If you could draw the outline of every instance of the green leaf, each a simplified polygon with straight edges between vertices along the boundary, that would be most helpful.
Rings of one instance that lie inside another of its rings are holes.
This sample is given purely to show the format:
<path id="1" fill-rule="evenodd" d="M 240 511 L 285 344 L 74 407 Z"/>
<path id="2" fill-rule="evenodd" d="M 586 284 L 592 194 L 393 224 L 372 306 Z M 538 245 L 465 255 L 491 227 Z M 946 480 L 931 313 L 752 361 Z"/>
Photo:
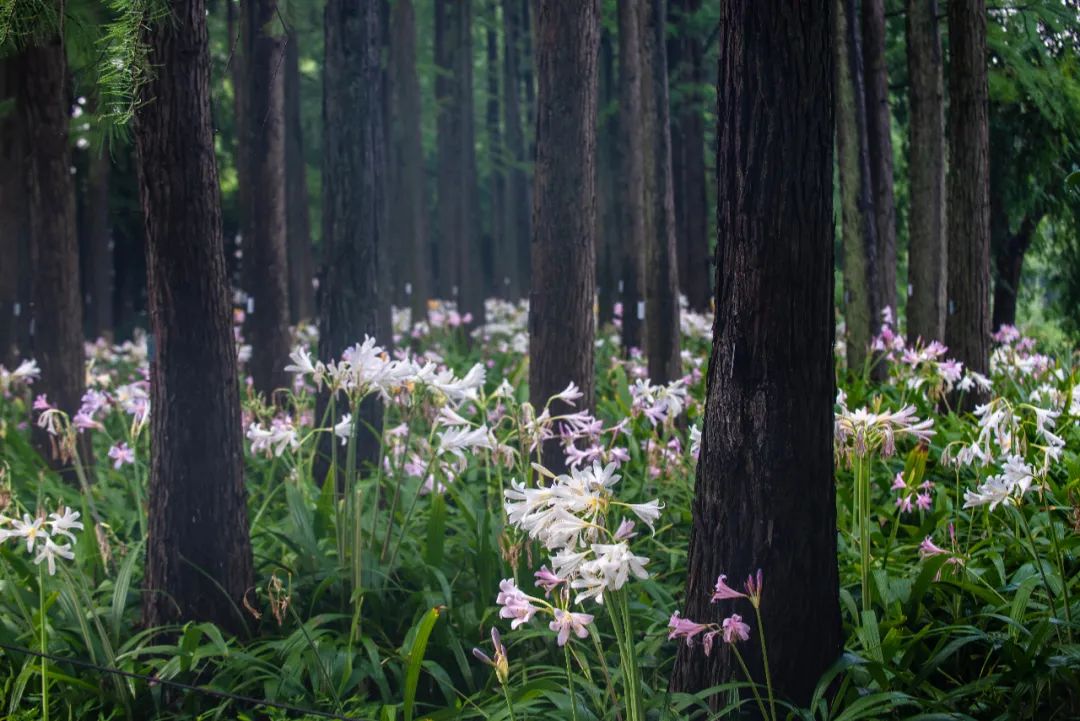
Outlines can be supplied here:
<path id="1" fill-rule="evenodd" d="M 433 628 L 441 613 L 442 607 L 434 607 L 427 612 L 418 624 L 415 637 L 409 652 L 405 679 L 403 712 L 405 721 L 412 721 L 418 680 L 429 637 Z"/>

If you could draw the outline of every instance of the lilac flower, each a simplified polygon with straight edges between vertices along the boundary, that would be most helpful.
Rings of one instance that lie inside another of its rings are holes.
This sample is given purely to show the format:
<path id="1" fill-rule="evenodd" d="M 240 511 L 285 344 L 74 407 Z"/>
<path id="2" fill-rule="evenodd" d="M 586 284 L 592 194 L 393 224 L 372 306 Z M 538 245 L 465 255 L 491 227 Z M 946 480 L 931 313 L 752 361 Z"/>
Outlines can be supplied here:
<path id="1" fill-rule="evenodd" d="M 748 576 L 745 585 L 746 594 L 752 605 L 757 609 L 760 605 L 761 597 L 763 589 L 763 572 L 759 568 L 755 574 Z"/>
<path id="2" fill-rule="evenodd" d="M 566 581 L 560 578 L 548 569 L 546 565 L 535 572 L 534 575 L 536 585 L 545 591 L 545 596 L 550 595 L 551 591 Z"/>
<path id="3" fill-rule="evenodd" d="M 501 606 L 500 618 L 512 619 L 511 628 L 516 629 L 520 626 L 530 621 L 539 609 L 531 603 L 529 597 L 519 590 L 512 579 L 503 579 L 500 583 L 500 591 L 496 600 L 497 604 Z"/>
<path id="4" fill-rule="evenodd" d="M 670 618 L 668 626 L 669 632 L 669 640 L 680 638 L 685 639 L 688 646 L 693 645 L 693 638 L 700 633 L 708 629 L 710 625 L 697 623 L 691 620 L 680 617 L 679 611 L 675 611 Z"/>
<path id="5" fill-rule="evenodd" d="M 480 648 L 473 648 L 472 654 L 479 660 L 492 667 L 495 671 L 500 684 L 504 685 L 508 682 L 509 676 L 509 668 L 507 652 L 504 645 L 502 644 L 500 635 L 497 629 L 493 627 L 491 630 L 491 635 L 494 651 L 494 659 L 490 658 Z"/>
<path id="6" fill-rule="evenodd" d="M 711 598 L 711 602 L 716 602 L 720 600 L 744 598 L 747 598 L 746 594 L 741 593 L 728 586 L 726 582 L 727 574 L 721 574 L 718 578 L 715 586 L 714 593 Z"/>
<path id="7" fill-rule="evenodd" d="M 572 632 L 580 639 L 585 639 L 588 635 L 587 625 L 593 622 L 594 616 L 584 613 L 575 613 L 556 608 L 554 612 L 554 620 L 549 623 L 550 630 L 558 633 L 557 642 L 559 646 L 564 646 Z"/>
<path id="8" fill-rule="evenodd" d="M 726 643 L 733 644 L 737 642 L 749 640 L 750 628 L 747 624 L 743 622 L 741 616 L 737 614 L 733 614 L 722 622 L 723 639 Z"/>
<path id="9" fill-rule="evenodd" d="M 37 411 L 44 411 L 53 409 L 52 404 L 48 401 L 46 393 L 42 393 L 35 397 L 32 408 Z"/>
<path id="10" fill-rule="evenodd" d="M 119 469 L 125 464 L 135 464 L 135 452 L 128 446 L 126 442 L 119 442 L 110 448 L 108 452 L 108 457 L 114 461 L 114 469 Z"/>

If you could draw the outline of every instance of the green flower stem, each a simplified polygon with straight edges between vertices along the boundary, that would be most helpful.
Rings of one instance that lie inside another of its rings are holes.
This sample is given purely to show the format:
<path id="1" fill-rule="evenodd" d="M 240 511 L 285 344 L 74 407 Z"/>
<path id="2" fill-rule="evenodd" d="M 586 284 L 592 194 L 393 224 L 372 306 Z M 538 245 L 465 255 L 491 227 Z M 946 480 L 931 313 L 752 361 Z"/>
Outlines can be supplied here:
<path id="1" fill-rule="evenodd" d="M 769 715 L 756 684 L 753 680 L 747 667 L 736 645 L 733 642 L 730 646 L 750 686 L 755 699 L 757 703 L 763 719 L 775 719 Z"/>
<path id="2" fill-rule="evenodd" d="M 758 636 L 762 653 L 763 664 L 766 682 L 769 705 L 772 717 L 774 721 L 778 718 L 776 712 L 773 685 L 764 632 L 764 627 L 761 613 L 758 604 L 753 604 L 758 626 Z"/>
<path id="3" fill-rule="evenodd" d="M 42 656 L 41 661 L 42 707 L 42 721 L 49 721 L 48 673 L 46 656 L 48 652 L 47 645 L 47 628 L 45 616 L 45 599 L 44 576 L 42 566 L 38 565 L 39 605 L 40 643 Z"/>
<path id="4" fill-rule="evenodd" d="M 571 707 L 573 721 L 577 721 L 576 697 L 571 666 L 570 652 L 569 647 L 569 641 L 563 646 L 566 668 L 567 678 Z"/>

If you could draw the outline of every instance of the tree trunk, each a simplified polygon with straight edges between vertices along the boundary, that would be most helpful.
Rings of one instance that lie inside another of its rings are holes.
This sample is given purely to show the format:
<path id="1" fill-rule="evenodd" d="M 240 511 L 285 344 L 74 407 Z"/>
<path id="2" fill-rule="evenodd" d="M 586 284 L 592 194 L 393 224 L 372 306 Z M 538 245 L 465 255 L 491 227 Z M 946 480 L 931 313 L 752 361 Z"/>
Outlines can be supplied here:
<path id="1" fill-rule="evenodd" d="M 616 190 L 620 173 L 620 168 L 615 60 L 612 34 L 606 28 L 601 28 L 599 79 L 599 99 L 597 141 L 598 214 L 597 221 L 597 277 L 598 321 L 601 325 L 612 321 L 621 271 L 620 215 Z"/>
<path id="2" fill-rule="evenodd" d="M 151 362 L 151 461 L 143 623 L 153 626 L 190 620 L 209 621 L 238 633 L 246 622 L 237 609 L 252 581 L 252 564 L 243 473 L 243 450 L 238 373 L 220 224 L 219 190 L 210 107 L 210 60 L 204 0 L 171 0 L 168 16 L 158 19 L 143 35 L 154 72 L 148 78 L 135 117 L 135 136 L 147 246 L 148 278 L 154 353 Z"/>
<path id="3" fill-rule="evenodd" d="M 398 134 L 393 145 L 398 155 L 398 171 L 395 175 L 399 183 L 394 195 L 397 200 L 393 205 L 396 229 L 390 236 L 409 248 L 411 286 L 409 296 L 414 322 L 427 318 L 427 300 L 432 297 L 430 259 L 427 226 L 427 206 L 425 200 L 426 181 L 421 132 L 421 93 L 416 67 L 416 18 L 412 0 L 394 0 L 391 13 L 392 38 L 391 57 L 393 96 L 396 106 L 395 113 L 397 120 L 394 131 Z"/>
<path id="4" fill-rule="evenodd" d="M 699 622 L 718 622 L 733 611 L 747 615 L 746 602 L 709 603 L 718 574 L 725 573 L 734 583 L 761 568 L 765 579 L 761 608 L 774 686 L 779 696 L 805 707 L 820 677 L 842 652 L 833 468 L 833 268 L 832 167 L 834 61 L 831 4 L 814 5 L 786 0 L 729 0 L 720 5 L 718 104 L 718 258 L 715 334 L 709 368 L 706 409 L 693 512 L 684 616 Z M 731 653 L 721 647 L 706 658 L 701 645 L 680 645 L 671 683 L 672 690 L 694 692 L 731 680 L 745 681 Z M 756 637 L 740 647 L 755 682 L 763 682 L 761 653 Z M 746 716 L 758 717 L 751 702 Z"/>
<path id="5" fill-rule="evenodd" d="M 269 397 L 276 388 L 288 387 L 291 377 L 283 370 L 290 350 L 286 222 L 284 97 L 284 74 L 280 67 L 284 62 L 285 38 L 278 15 L 277 0 L 247 0 L 246 15 L 250 52 L 247 59 L 247 128 L 251 186 L 250 199 L 251 225 L 249 251 L 243 260 L 249 267 L 247 291 L 250 297 L 247 325 L 252 354 L 249 366 L 255 389 Z"/>
<path id="6" fill-rule="evenodd" d="M 344 350 L 370 335 L 387 348 L 391 339 L 389 296 L 381 290 L 382 269 L 387 253 L 384 193 L 386 169 L 381 58 L 381 0 L 328 0 L 325 13 L 323 216 L 323 233 L 326 270 L 320 315 L 319 357 L 325 361 L 338 360 Z M 360 428 L 357 445 L 358 467 L 377 461 L 380 437 Z M 381 426 L 382 407 L 372 398 L 360 409 L 359 420 L 378 430 Z M 333 438 L 328 434 L 320 447 L 327 458 Z M 322 417 L 328 398 L 320 395 L 316 417 Z M 317 478 L 321 481 L 326 475 L 317 471 Z"/>
<path id="7" fill-rule="evenodd" d="M 885 53 L 886 34 L 884 0 L 862 0 L 862 42 L 865 85 L 865 101 L 870 172 L 873 196 L 876 237 L 876 267 L 879 307 L 891 309 L 895 316 L 897 309 L 897 264 L 895 204 L 888 75 Z"/>
<path id="8" fill-rule="evenodd" d="M 29 315 L 28 301 L 23 284 L 32 274 L 29 265 L 29 220 L 27 215 L 25 150 L 26 146 L 22 114 L 17 107 L 0 117 L 0 206 L 0 256 L 5 259 L 0 265 L 0 363 L 10 369 L 18 363 L 20 355 L 29 353 L 25 332 Z M 17 102 L 19 62 L 16 58 L 0 59 L 0 101 L 13 100 Z"/>
<path id="9" fill-rule="evenodd" d="M 666 32 L 667 0 L 650 0 L 644 7 L 646 20 L 642 29 L 642 80 L 651 90 L 646 129 L 651 155 L 652 192 L 649 197 L 650 212 L 646 214 L 651 219 L 645 244 L 646 272 L 646 345 L 649 377 L 653 383 L 667 383 L 681 376 L 679 297 L 672 170 Z"/>
<path id="10" fill-rule="evenodd" d="M 503 145 L 500 118 L 499 87 L 499 57 L 496 27 L 497 13 L 497 0 L 490 0 L 489 5 L 490 14 L 486 32 L 487 85 L 486 120 L 490 174 L 488 187 L 489 201 L 487 216 L 490 220 L 490 242 L 493 253 L 492 293 L 502 298 L 512 298 L 510 277 L 516 272 L 517 247 L 506 242 L 505 224 L 505 177 L 503 159 Z"/>
<path id="11" fill-rule="evenodd" d="M 86 333 L 91 338 L 113 338 L 113 253 L 108 203 L 111 163 L 108 148 L 96 147 L 89 150 L 86 183 L 84 189 L 84 215 L 85 247 L 88 257 L 85 264 L 85 272 L 82 276 Z"/>
<path id="12" fill-rule="evenodd" d="M 524 167 L 526 161 L 524 132 L 522 123 L 520 103 L 521 74 L 519 61 L 522 53 L 522 24 L 519 0 L 503 0 L 504 46 L 503 64 L 505 144 L 507 163 L 504 231 L 507 245 L 515 248 L 516 265 L 512 279 L 512 298 L 517 299 L 526 293 L 529 286 L 530 212 L 528 189 L 528 181 Z"/>
<path id="13" fill-rule="evenodd" d="M 670 42 L 671 47 L 678 49 L 678 62 L 673 64 L 673 77 L 680 90 L 681 101 L 676 105 L 677 117 L 672 122 L 673 185 L 675 192 L 677 249 L 679 264 L 679 288 L 686 296 L 689 309 L 699 312 L 707 312 L 711 298 L 709 266 L 707 186 L 705 164 L 704 100 L 700 89 L 705 80 L 703 61 L 704 52 L 702 39 L 690 23 L 693 16 L 701 10 L 701 0 L 677 0 L 677 22 L 684 25 L 677 37 Z"/>
<path id="14" fill-rule="evenodd" d="M 288 292 L 291 323 L 296 324 L 302 321 L 310 322 L 315 319 L 314 270 L 313 250 L 310 225 L 310 214 L 303 137 L 301 122 L 301 77 L 299 69 L 298 34 L 294 31 L 289 34 L 285 50 L 284 79 L 286 218 Z"/>
<path id="15" fill-rule="evenodd" d="M 836 30 L 836 128 L 842 210 L 843 269 L 847 367 L 858 375 L 865 369 L 870 342 L 879 321 L 879 306 L 876 266 L 876 231 L 862 72 L 861 39 L 856 29 L 853 0 L 835 0 L 834 19 Z"/>
<path id="16" fill-rule="evenodd" d="M 32 348 L 28 349 L 41 367 L 41 378 L 35 386 L 35 392 L 45 393 L 54 405 L 73 415 L 78 408 L 85 384 L 82 309 L 79 285 L 79 262 L 74 189 L 68 133 L 70 118 L 70 89 L 65 51 L 61 37 L 53 34 L 26 48 L 18 57 L 20 86 L 17 101 L 25 131 L 27 196 L 31 251 L 32 293 Z M 39 445 L 47 449 L 49 441 L 38 435 Z"/>
<path id="17" fill-rule="evenodd" d="M 622 343 L 625 354 L 643 345 L 644 295 L 644 256 L 647 230 L 645 214 L 645 146 L 644 111 L 642 93 L 642 61 L 640 15 L 633 0 L 618 0 L 619 74 L 619 124 L 622 162 L 619 195 L 623 216 L 622 227 Z"/>
<path id="18" fill-rule="evenodd" d="M 577 407 L 594 408 L 594 348 L 595 326 L 593 308 L 595 289 L 597 64 L 599 44 L 600 0 L 541 0 L 537 21 L 537 149 L 534 192 L 532 252 L 533 279 L 530 294 L 530 400 L 538 409 L 573 380 L 584 393 Z M 562 451 L 550 443 L 544 460 L 557 468 L 562 466 Z M 567 410 L 567 406 L 557 401 L 552 414 Z"/>
<path id="19" fill-rule="evenodd" d="M 990 308 L 989 144 L 986 51 L 986 0 L 951 0 L 947 6 L 950 42 L 948 139 L 949 147 L 948 206 L 948 309 L 944 339 L 951 355 L 971 370 L 985 374 L 989 370 Z"/>
<path id="20" fill-rule="evenodd" d="M 434 0 L 434 60 L 436 67 L 434 87 L 435 97 L 437 144 L 437 202 L 436 211 L 437 276 L 438 296 L 444 299 L 456 299 L 457 277 L 456 249 L 458 241 L 454 231 L 453 215 L 455 188 L 455 169 L 461 165 L 456 156 L 457 146 L 454 141 L 453 108 L 452 56 L 454 39 L 449 31 L 450 0 Z"/>
<path id="21" fill-rule="evenodd" d="M 1003 242 L 995 248 L 995 267 L 997 272 L 994 284 L 994 293 L 992 329 L 1000 329 L 1002 325 L 1016 325 L 1017 299 L 1022 272 L 1024 258 L 1043 216 L 1040 211 L 1023 217 L 1017 233 L 1010 233 L 1007 224 L 1003 230 Z"/>
<path id="22" fill-rule="evenodd" d="M 948 257 L 945 233 L 945 152 L 942 54 L 937 22 L 938 0 L 907 0 L 906 29 L 909 88 L 909 184 L 910 188 L 907 329 L 909 340 L 940 340 L 944 338 Z"/>

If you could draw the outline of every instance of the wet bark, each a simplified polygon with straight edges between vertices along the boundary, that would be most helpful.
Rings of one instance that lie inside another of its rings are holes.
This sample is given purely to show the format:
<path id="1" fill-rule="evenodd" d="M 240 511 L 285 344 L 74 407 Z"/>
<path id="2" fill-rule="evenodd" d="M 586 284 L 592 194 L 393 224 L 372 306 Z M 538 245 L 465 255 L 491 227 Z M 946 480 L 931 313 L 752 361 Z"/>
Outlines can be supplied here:
<path id="1" fill-rule="evenodd" d="M 21 113 L 17 105 L 0 117 L 0 227 L 0 256 L 5 259 L 0 265 L 0 363 L 11 370 L 29 350 L 27 343 L 28 337 L 29 302 L 26 283 L 31 275 L 29 264 L 29 219 L 27 214 L 25 149 L 26 144 Z M 19 62 L 16 58 L 0 59 L 0 102 L 10 100 L 17 102 Z"/>
<path id="2" fill-rule="evenodd" d="M 698 466 L 689 554 L 684 617 L 700 622 L 719 622 L 734 611 L 750 619 L 752 637 L 759 633 L 746 602 L 709 603 L 714 583 L 722 572 L 735 584 L 760 568 L 765 578 L 761 607 L 774 685 L 780 698 L 805 706 L 822 673 L 842 654 L 839 604 L 833 469 L 833 265 L 832 168 L 834 59 L 831 4 L 813 6 L 788 0 L 730 0 L 721 5 L 718 98 L 718 261 L 714 339 L 709 368 L 703 442 Z M 706 658 L 702 646 L 680 644 L 671 682 L 672 690 L 694 692 L 731 680 L 746 681 L 729 650 L 721 646 Z M 740 647 L 755 682 L 763 680 L 761 651 L 755 638 Z M 758 717 L 752 701 L 745 705 L 747 717 Z"/>
<path id="3" fill-rule="evenodd" d="M 516 248 L 516 262 L 515 273 L 512 279 L 512 297 L 516 299 L 526 294 L 529 286 L 530 223 L 531 219 L 525 149 L 525 137 L 521 114 L 521 87 L 522 21 L 519 0 L 503 0 L 504 51 L 503 56 L 504 120 L 505 148 L 507 163 L 504 231 L 507 235 L 506 242 Z"/>
<path id="4" fill-rule="evenodd" d="M 210 65 L 204 0 L 171 0 L 169 14 L 144 31 L 151 64 L 158 70 L 148 78 L 135 121 L 141 203 L 144 211 L 151 318 L 155 352 L 151 361 L 151 457 L 148 534 L 143 612 L 147 627 L 192 620 L 212 622 L 237 633 L 243 631 L 245 622 L 237 610 L 253 578 L 243 471 L 243 447 L 237 366 L 220 223 L 219 190 L 210 113 Z"/>
<path id="5" fill-rule="evenodd" d="M 113 252 L 108 204 L 111 163 L 108 149 L 97 147 L 89 150 L 87 161 L 87 175 L 83 192 L 83 214 L 82 221 L 84 241 L 81 245 L 85 249 L 84 270 L 82 277 L 85 327 L 87 337 L 94 339 L 101 337 L 113 338 Z"/>
<path id="6" fill-rule="evenodd" d="M 619 199 L 617 193 L 620 171 L 618 107 L 613 40 L 612 34 L 602 28 L 600 50 L 597 168 L 598 180 L 597 248 L 597 275 L 598 321 L 602 325 L 613 320 L 621 268 L 621 243 Z"/>
<path id="7" fill-rule="evenodd" d="M 622 160 L 619 194 L 622 213 L 622 293 L 622 343 L 625 354 L 634 348 L 641 348 L 644 341 L 644 257 L 647 229 L 645 213 L 645 144 L 644 111 L 642 93 L 642 63 L 640 15 L 634 0 L 618 0 L 620 153 Z"/>
<path id="8" fill-rule="evenodd" d="M 290 320 L 294 325 L 302 321 L 311 322 L 315 320 L 314 265 L 305 156 L 300 114 L 301 102 L 301 77 L 299 69 L 299 49 L 297 32 L 289 33 L 285 49 L 284 76 L 286 221 L 287 266 Z"/>
<path id="9" fill-rule="evenodd" d="M 486 125 L 490 173 L 487 185 L 488 209 L 485 214 L 489 219 L 490 237 L 489 245 L 491 252 L 493 269 L 490 292 L 494 295 L 503 298 L 512 298 L 510 277 L 516 272 L 517 247 L 512 244 L 508 244 L 504 227 L 505 219 L 505 177 L 502 153 L 503 146 L 500 116 L 500 103 L 499 92 L 500 84 L 498 43 L 496 29 L 497 3 L 493 0 L 488 4 L 489 20 L 486 31 L 487 85 L 486 114 Z"/>

